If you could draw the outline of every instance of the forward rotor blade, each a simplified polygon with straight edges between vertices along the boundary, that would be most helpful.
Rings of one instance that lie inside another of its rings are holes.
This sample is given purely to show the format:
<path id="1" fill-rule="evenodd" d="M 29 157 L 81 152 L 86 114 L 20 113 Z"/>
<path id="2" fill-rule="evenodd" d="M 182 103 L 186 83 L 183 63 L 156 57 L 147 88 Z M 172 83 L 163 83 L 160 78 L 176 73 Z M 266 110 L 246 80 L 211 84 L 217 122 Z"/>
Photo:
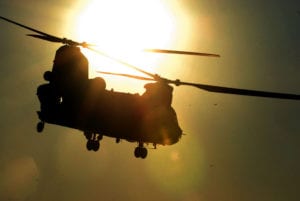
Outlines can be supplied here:
<path id="1" fill-rule="evenodd" d="M 217 57 L 219 57 L 221 56 L 217 54 L 205 53 L 196 52 L 182 51 L 174 50 L 158 49 L 144 49 L 144 51 L 149 52 L 159 53 L 174 54 L 192 55 L 199 56 Z"/>
<path id="2" fill-rule="evenodd" d="M 32 28 L 27 26 L 14 21 L 4 17 L 0 16 L 0 19 L 2 19 L 8 22 L 24 28 L 28 30 L 30 30 L 36 33 L 46 36 L 50 37 L 57 38 L 57 37 L 50 35 L 46 33 Z"/>
<path id="3" fill-rule="evenodd" d="M 66 38 L 60 38 L 53 36 L 47 36 L 35 34 L 27 34 L 27 36 L 28 36 L 44 40 L 52 42 L 56 42 L 70 45 L 79 46 L 85 47 L 85 48 L 89 46 L 89 44 L 85 43 L 86 42 L 81 43 L 71 40 L 70 40 Z"/>
<path id="4" fill-rule="evenodd" d="M 177 80 L 173 81 L 168 81 L 178 86 L 181 85 L 185 85 L 192 86 L 211 92 L 240 95 L 249 96 L 263 97 L 272 98 L 285 99 L 300 100 L 300 95 L 294 94 L 281 93 L 265 91 L 251 90 L 246 89 L 234 88 L 218 86 L 202 84 L 191 83 L 185 82 L 181 82 Z"/>
<path id="5" fill-rule="evenodd" d="M 57 42 L 61 43 L 62 41 L 62 39 L 55 37 L 51 37 L 43 35 L 33 34 L 27 34 L 27 36 L 28 36 L 44 40 L 52 42 Z"/>
<path id="6" fill-rule="evenodd" d="M 155 75 L 138 68 L 138 67 L 132 65 L 117 58 L 111 56 L 103 52 L 90 47 L 90 44 L 88 44 L 84 42 L 81 43 L 64 38 L 60 38 L 46 33 L 32 28 L 14 21 L 4 17 L 0 16 L 0 19 L 2 19 L 8 22 L 16 25 L 26 29 L 34 32 L 39 34 L 28 34 L 28 36 L 52 42 L 59 42 L 64 44 L 80 46 L 87 48 L 93 51 L 114 61 L 127 66 L 142 73 L 154 78 L 156 77 Z"/>
<path id="7" fill-rule="evenodd" d="M 152 78 L 149 78 L 138 76 L 127 74 L 115 73 L 109 72 L 97 71 L 98 73 L 112 75 L 116 76 L 120 76 L 132 78 L 141 80 L 154 81 L 156 81 Z"/>
<path id="8" fill-rule="evenodd" d="M 16 25 L 26 29 L 34 32 L 39 34 L 28 34 L 28 36 L 29 36 L 52 42 L 59 42 L 64 44 L 80 46 L 84 47 L 88 47 L 89 44 L 88 44 L 84 42 L 81 43 L 64 38 L 60 38 L 46 33 L 30 27 L 19 23 L 4 17 L 0 16 L 0 19 L 2 19 L 8 22 Z"/>

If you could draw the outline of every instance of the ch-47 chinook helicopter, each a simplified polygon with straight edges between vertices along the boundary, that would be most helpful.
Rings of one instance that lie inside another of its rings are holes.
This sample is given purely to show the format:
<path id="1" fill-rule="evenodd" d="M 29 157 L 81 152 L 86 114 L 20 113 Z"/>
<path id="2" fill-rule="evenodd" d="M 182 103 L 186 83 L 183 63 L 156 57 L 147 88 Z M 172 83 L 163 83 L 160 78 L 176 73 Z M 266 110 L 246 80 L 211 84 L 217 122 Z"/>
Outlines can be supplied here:
<path id="1" fill-rule="evenodd" d="M 157 145 L 171 145 L 178 142 L 183 133 L 178 123 L 175 110 L 171 107 L 172 99 L 173 85 L 178 86 L 185 85 L 212 92 L 251 96 L 286 99 L 300 100 L 300 95 L 262 91 L 244 89 L 202 84 L 197 83 L 183 82 L 177 79 L 175 80 L 166 79 L 156 74 L 152 74 L 97 50 L 94 49 L 86 43 L 81 43 L 63 38 L 59 38 L 37 30 L 0 16 L 0 18 L 4 20 L 32 31 L 38 34 L 28 34 L 30 36 L 52 42 L 57 42 L 65 44 L 56 51 L 52 71 L 45 71 L 44 78 L 48 83 L 38 86 L 37 93 L 40 103 L 40 111 L 37 112 L 40 121 L 37 125 L 37 131 L 42 133 L 45 123 L 53 124 L 80 130 L 83 132 L 87 140 L 86 149 L 97 151 L 100 146 L 99 141 L 105 136 L 115 138 L 117 143 L 122 139 L 139 144 L 134 151 L 135 157 L 146 158 L 147 154 L 147 150 L 144 145 L 152 143 L 155 149 Z M 122 76 L 143 80 L 153 81 L 145 85 L 145 92 L 141 95 L 107 90 L 105 80 L 100 77 L 92 79 L 88 79 L 88 60 L 81 52 L 79 46 L 84 47 L 89 49 L 147 75 L 149 77 L 142 77 L 133 75 L 105 72 L 98 73 Z M 146 51 L 161 53 L 184 54 L 200 56 L 206 56 L 219 57 L 219 55 L 213 54 L 170 50 L 153 49 L 149 49 Z"/>

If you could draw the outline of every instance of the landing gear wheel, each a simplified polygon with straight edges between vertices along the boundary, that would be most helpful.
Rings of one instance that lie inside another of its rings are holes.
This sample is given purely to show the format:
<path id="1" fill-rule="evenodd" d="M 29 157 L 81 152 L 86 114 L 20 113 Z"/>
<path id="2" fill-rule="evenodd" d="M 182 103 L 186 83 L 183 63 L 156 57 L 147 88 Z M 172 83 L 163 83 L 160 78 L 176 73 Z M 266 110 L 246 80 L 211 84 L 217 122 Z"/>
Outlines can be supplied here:
<path id="1" fill-rule="evenodd" d="M 136 147 L 134 153 L 134 154 L 136 158 L 140 158 L 145 159 L 147 156 L 148 152 L 146 148 L 142 147 Z"/>
<path id="2" fill-rule="evenodd" d="M 116 138 L 116 143 L 120 143 L 121 139 L 120 138 Z"/>
<path id="3" fill-rule="evenodd" d="M 40 121 L 42 122 L 38 122 L 37 127 L 36 125 L 37 132 L 41 133 L 43 131 L 44 127 L 44 122 Z"/>
<path id="4" fill-rule="evenodd" d="M 86 146 L 87 150 L 90 151 L 92 150 L 96 152 L 97 151 L 98 151 L 100 147 L 100 143 L 98 142 L 102 139 L 102 135 L 101 135 L 94 133 L 86 131 L 87 132 L 84 132 L 85 137 L 88 139 Z"/>
<path id="5" fill-rule="evenodd" d="M 147 149 L 143 147 L 144 148 L 141 148 L 140 152 L 140 156 L 143 160 L 144 159 L 146 158 L 148 153 Z"/>
<path id="6" fill-rule="evenodd" d="M 99 150 L 100 146 L 100 145 L 99 141 L 93 141 L 92 145 L 93 144 L 92 150 L 93 148 L 93 152 L 94 150 L 95 152 Z"/>
<path id="7" fill-rule="evenodd" d="M 138 158 L 140 157 L 140 147 L 136 147 L 134 153 L 135 157 Z"/>
<path id="8" fill-rule="evenodd" d="M 87 150 L 90 151 L 93 149 L 93 141 L 89 140 L 88 139 L 86 146 Z"/>

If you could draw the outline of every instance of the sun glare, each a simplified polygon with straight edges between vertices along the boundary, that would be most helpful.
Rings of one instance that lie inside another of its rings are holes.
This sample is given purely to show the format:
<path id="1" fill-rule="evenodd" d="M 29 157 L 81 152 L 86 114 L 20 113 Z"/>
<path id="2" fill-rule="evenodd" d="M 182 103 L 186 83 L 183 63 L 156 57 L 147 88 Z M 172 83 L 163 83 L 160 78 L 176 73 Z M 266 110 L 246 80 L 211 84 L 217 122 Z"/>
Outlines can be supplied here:
<path id="1" fill-rule="evenodd" d="M 167 5 L 158 0 L 145 1 L 137 0 L 113 0 L 107 1 L 101 0 L 92 0 L 80 9 L 82 9 L 78 16 L 76 32 L 79 39 L 96 45 L 96 48 L 109 54 L 141 68 L 146 71 L 155 72 L 155 68 L 160 56 L 152 55 L 148 53 L 142 53 L 141 49 L 148 48 L 167 48 L 172 41 L 172 37 L 175 27 L 174 19 Z M 123 73 L 137 73 L 132 70 L 102 57 L 91 52 L 83 50 L 90 62 L 90 78 L 98 75 L 94 73 L 98 70 L 111 71 Z"/>

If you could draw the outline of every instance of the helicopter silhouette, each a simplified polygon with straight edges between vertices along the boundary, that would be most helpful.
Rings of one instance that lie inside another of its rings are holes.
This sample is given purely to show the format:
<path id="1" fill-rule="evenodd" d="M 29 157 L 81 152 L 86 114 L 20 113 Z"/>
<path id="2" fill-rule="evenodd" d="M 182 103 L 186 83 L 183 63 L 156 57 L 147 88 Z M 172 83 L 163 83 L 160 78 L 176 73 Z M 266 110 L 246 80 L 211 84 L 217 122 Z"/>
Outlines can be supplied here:
<path id="1" fill-rule="evenodd" d="M 147 149 L 145 145 L 152 144 L 155 149 L 157 145 L 171 145 L 177 143 L 183 135 L 182 130 L 179 125 L 176 112 L 172 106 L 173 89 L 172 85 L 178 86 L 183 85 L 194 87 L 211 92 L 282 99 L 300 100 L 300 95 L 235 88 L 179 81 L 179 79 L 172 80 L 150 73 L 130 64 L 98 50 L 93 49 L 91 45 L 84 42 L 80 43 L 69 39 L 56 37 L 0 16 L 1 19 L 37 33 L 38 34 L 27 34 L 29 36 L 48 41 L 61 43 L 65 44 L 56 51 L 52 71 L 46 71 L 43 78 L 48 82 L 37 87 L 37 95 L 40 102 L 40 111 L 37 112 L 39 120 L 37 124 L 37 131 L 42 132 L 46 123 L 82 130 L 87 140 L 86 146 L 87 150 L 97 151 L 100 147 L 100 140 L 105 136 L 115 138 L 117 143 L 122 139 L 138 144 L 134 151 L 135 158 L 146 158 L 148 153 Z M 117 76 L 122 76 L 141 80 L 152 81 L 144 85 L 146 91 L 141 95 L 115 91 L 106 89 L 106 83 L 104 79 L 100 77 L 89 79 L 88 74 L 88 60 L 81 52 L 79 46 L 92 50 L 115 61 L 138 71 L 149 77 L 144 77 L 126 74 L 106 72 L 98 72 L 101 74 L 107 74 Z M 219 55 L 215 54 L 173 50 L 155 49 L 147 49 L 144 51 L 159 53 L 183 54 L 188 55 L 219 57 Z"/>

